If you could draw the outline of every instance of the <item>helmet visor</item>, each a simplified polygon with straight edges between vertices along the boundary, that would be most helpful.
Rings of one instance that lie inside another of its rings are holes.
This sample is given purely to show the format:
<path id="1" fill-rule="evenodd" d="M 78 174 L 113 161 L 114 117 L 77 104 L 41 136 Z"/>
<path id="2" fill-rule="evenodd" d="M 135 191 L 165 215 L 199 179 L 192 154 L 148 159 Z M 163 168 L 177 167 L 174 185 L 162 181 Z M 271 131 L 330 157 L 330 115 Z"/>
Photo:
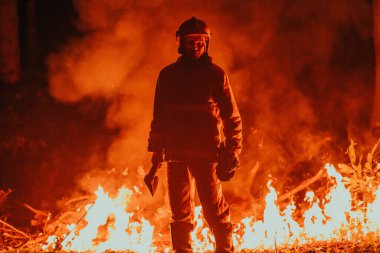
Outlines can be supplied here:
<path id="1" fill-rule="evenodd" d="M 190 35 L 183 36 L 183 42 L 185 45 L 192 46 L 202 47 L 206 45 L 206 41 L 208 37 L 202 34 L 188 34 Z"/>

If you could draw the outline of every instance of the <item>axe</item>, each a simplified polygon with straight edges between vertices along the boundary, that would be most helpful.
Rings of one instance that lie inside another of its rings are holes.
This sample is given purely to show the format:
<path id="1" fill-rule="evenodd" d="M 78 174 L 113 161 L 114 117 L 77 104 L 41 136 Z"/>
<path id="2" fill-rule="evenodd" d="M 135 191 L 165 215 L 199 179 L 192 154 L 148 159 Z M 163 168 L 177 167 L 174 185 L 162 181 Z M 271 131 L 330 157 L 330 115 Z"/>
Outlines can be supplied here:
<path id="1" fill-rule="evenodd" d="M 156 191 L 159 179 L 157 175 L 156 177 L 156 174 L 158 170 L 161 166 L 161 163 L 157 163 L 159 164 L 153 164 L 150 170 L 146 176 L 145 174 L 144 181 L 152 195 L 153 196 Z"/>

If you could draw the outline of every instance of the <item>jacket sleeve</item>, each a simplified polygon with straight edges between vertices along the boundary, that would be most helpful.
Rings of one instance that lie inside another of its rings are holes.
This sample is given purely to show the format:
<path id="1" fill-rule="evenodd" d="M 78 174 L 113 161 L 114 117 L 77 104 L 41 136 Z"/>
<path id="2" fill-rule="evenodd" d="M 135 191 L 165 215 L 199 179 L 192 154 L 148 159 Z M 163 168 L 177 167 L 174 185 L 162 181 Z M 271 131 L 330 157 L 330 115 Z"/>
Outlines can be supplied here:
<path id="1" fill-rule="evenodd" d="M 148 151 L 151 152 L 162 152 L 163 150 L 163 115 L 162 110 L 163 106 L 162 95 L 160 80 L 161 80 L 161 74 L 160 74 L 156 85 L 154 103 L 153 113 L 153 117 L 149 134 L 148 145 Z"/>
<path id="2" fill-rule="evenodd" d="M 226 139 L 226 147 L 230 150 L 240 153 L 242 148 L 242 122 L 240 114 L 235 100 L 231 86 L 229 82 L 228 76 L 224 73 L 223 83 L 222 88 L 219 88 L 216 97 L 216 101 L 219 106 L 220 114 L 223 124 L 223 132 Z"/>

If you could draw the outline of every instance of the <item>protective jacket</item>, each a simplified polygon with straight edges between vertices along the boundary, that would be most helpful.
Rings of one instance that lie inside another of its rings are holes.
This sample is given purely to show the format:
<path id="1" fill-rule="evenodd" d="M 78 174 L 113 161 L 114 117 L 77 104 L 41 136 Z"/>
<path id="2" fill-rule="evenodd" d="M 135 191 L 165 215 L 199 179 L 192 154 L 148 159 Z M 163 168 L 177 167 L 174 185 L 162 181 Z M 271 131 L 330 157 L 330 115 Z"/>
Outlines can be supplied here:
<path id="1" fill-rule="evenodd" d="M 199 60 L 193 61 L 182 56 L 174 63 L 161 70 L 156 86 L 153 117 L 149 138 L 148 151 L 155 152 L 164 152 L 166 160 L 180 160 L 203 159 L 215 162 L 218 148 L 222 140 L 222 131 L 225 138 L 227 147 L 233 151 L 240 152 L 242 139 L 242 122 L 227 75 L 220 67 L 212 63 L 211 57 L 205 54 Z"/>

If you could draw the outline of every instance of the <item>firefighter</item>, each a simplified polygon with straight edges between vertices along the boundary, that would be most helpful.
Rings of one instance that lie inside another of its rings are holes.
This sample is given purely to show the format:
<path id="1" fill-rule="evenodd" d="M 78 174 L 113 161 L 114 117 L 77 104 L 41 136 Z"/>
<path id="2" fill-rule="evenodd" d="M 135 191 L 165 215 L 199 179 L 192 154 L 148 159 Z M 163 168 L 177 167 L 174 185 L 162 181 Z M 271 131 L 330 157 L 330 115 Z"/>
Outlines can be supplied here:
<path id="1" fill-rule="evenodd" d="M 181 55 L 176 61 L 161 70 L 156 86 L 153 115 L 149 137 L 148 151 L 153 152 L 151 164 L 159 166 L 166 160 L 169 199 L 172 215 L 170 224 L 173 252 L 182 253 L 192 252 L 190 235 L 194 227 L 194 196 L 196 187 L 201 204 L 204 216 L 215 237 L 216 247 L 216 252 L 234 252 L 232 240 L 232 224 L 230 218 L 230 209 L 222 193 L 221 181 L 229 181 L 234 175 L 236 170 L 239 166 L 239 154 L 241 150 L 242 138 L 242 122 L 227 75 L 220 67 L 214 64 L 208 54 L 211 34 L 209 29 L 205 22 L 199 19 L 192 17 L 181 24 L 176 34 L 178 45 L 178 51 Z"/>

